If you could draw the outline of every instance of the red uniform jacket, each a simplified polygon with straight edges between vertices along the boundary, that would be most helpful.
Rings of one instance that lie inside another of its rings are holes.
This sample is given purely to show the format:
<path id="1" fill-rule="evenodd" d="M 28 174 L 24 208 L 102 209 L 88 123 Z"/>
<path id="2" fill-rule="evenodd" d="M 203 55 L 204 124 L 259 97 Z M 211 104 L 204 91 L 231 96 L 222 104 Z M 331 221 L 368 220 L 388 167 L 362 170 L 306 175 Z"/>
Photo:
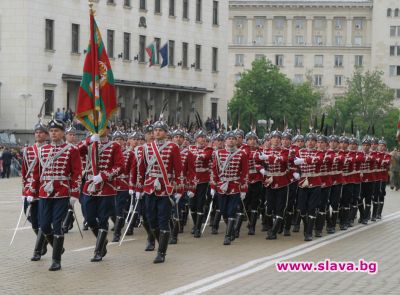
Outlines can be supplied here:
<path id="1" fill-rule="evenodd" d="M 41 198 L 59 198 L 74 197 L 79 198 L 80 193 L 81 177 L 82 169 L 79 151 L 77 147 L 67 143 L 55 144 L 51 143 L 42 146 L 38 151 L 38 160 L 33 171 L 33 181 L 32 188 L 40 187 L 38 196 Z"/>
<path id="2" fill-rule="evenodd" d="M 298 151 L 297 157 L 304 159 L 306 163 L 299 165 L 301 173 L 299 181 L 299 187 L 304 188 L 310 188 L 317 187 L 322 185 L 320 174 L 320 168 L 323 162 L 324 154 L 316 149 L 311 149 L 303 148 Z"/>
<path id="3" fill-rule="evenodd" d="M 256 160 L 256 157 L 258 153 L 258 149 L 251 149 L 248 155 L 249 177 L 248 175 L 249 181 L 249 183 L 254 183 L 258 182 L 263 181 L 263 177 L 260 171 L 262 167 Z"/>
<path id="4" fill-rule="evenodd" d="M 267 174 L 264 180 L 264 186 L 274 189 L 280 188 L 286 186 L 290 183 L 290 179 L 288 177 L 288 160 L 289 150 L 278 147 L 276 148 L 270 148 L 263 151 L 264 154 L 268 156 L 268 159 L 263 161 L 263 166 L 267 167 L 265 168 Z"/>
<path id="5" fill-rule="evenodd" d="M 328 152 L 332 153 L 333 157 L 333 161 L 331 167 L 331 171 L 332 185 L 342 184 L 344 182 L 342 173 L 345 156 L 343 153 L 329 149 Z"/>
<path id="6" fill-rule="evenodd" d="M 361 162 L 360 166 L 361 174 L 362 172 L 361 177 L 362 182 L 373 182 L 377 180 L 376 177 L 377 177 L 375 169 L 379 159 L 378 159 L 377 155 L 378 156 L 376 152 L 371 152 L 367 153 L 363 152 L 363 162 Z"/>
<path id="7" fill-rule="evenodd" d="M 33 177 L 32 177 L 35 166 L 38 161 L 38 152 L 40 147 L 37 143 L 32 146 L 27 147 L 23 151 L 23 158 L 21 170 L 22 182 L 22 196 L 30 196 L 37 197 L 39 192 L 39 187 L 33 187 Z M 40 183 L 36 183 L 37 185 Z"/>
<path id="8" fill-rule="evenodd" d="M 331 174 L 333 162 L 335 157 L 335 152 L 331 151 L 332 150 L 329 150 L 325 151 L 321 151 L 324 155 L 322 163 L 320 168 L 321 186 L 322 188 L 329 187 L 333 185 L 333 178 Z"/>
<path id="9" fill-rule="evenodd" d="M 194 179 L 196 175 L 195 168 L 195 159 L 194 155 L 190 152 L 188 147 L 181 147 L 180 150 L 181 159 L 182 163 L 182 172 L 180 176 L 181 182 L 184 186 L 184 192 L 190 192 L 188 191 L 195 193 L 196 187 L 195 182 L 194 184 Z"/>
<path id="10" fill-rule="evenodd" d="M 155 193 L 156 196 L 168 196 L 166 186 L 160 166 L 156 158 L 152 145 L 149 143 L 143 146 L 143 152 L 139 167 L 138 181 L 139 183 L 137 191 L 149 194 Z M 183 188 L 184 184 L 181 180 L 182 178 L 182 163 L 180 151 L 176 144 L 168 141 L 154 141 L 158 149 L 164 166 L 166 170 L 169 183 L 171 186 L 175 186 L 175 192 L 182 194 L 184 190 Z"/>
<path id="11" fill-rule="evenodd" d="M 206 183 L 210 182 L 210 164 L 212 157 L 213 150 L 212 148 L 207 146 L 202 147 L 195 145 L 193 145 L 189 147 L 189 151 L 193 154 L 195 161 L 195 170 L 196 176 L 194 180 L 196 184 Z"/>
<path id="12" fill-rule="evenodd" d="M 212 167 L 213 171 L 213 178 L 211 182 L 211 188 L 215 190 L 220 194 L 229 195 L 240 193 L 246 193 L 248 188 L 247 186 L 248 176 L 248 162 L 247 157 L 244 151 L 240 149 L 236 149 L 231 152 L 224 149 L 220 149 L 215 152 L 215 156 Z"/>
<path id="13" fill-rule="evenodd" d="M 94 151 L 91 144 L 82 145 L 80 148 L 81 155 L 89 155 L 87 158 L 86 171 L 87 179 L 82 192 L 87 195 L 100 196 L 114 196 L 117 192 L 116 179 L 120 174 L 124 172 L 125 167 L 124 162 L 124 157 L 120 145 L 113 141 L 99 143 L 98 150 L 98 175 L 99 173 L 104 181 L 97 185 L 93 185 L 92 155 Z"/>
<path id="14" fill-rule="evenodd" d="M 126 148 L 123 152 L 124 160 L 124 172 L 117 176 L 116 181 L 116 187 L 117 191 L 135 190 L 135 187 L 137 175 L 137 167 L 136 158 L 134 152 L 130 149 Z"/>

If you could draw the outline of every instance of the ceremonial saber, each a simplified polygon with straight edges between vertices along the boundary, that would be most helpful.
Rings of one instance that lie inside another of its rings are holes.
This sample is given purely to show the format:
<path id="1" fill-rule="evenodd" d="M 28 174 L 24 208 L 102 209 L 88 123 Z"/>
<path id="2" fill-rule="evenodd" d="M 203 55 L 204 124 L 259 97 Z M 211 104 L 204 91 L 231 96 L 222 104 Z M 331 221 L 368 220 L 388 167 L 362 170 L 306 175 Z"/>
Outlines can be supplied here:
<path id="1" fill-rule="evenodd" d="M 125 223 L 127 223 L 129 218 L 129 216 L 132 212 L 133 206 L 133 194 L 130 195 L 131 197 L 129 209 L 127 216 L 125 220 Z"/>
<path id="2" fill-rule="evenodd" d="M 247 220 L 250 220 L 248 215 L 247 212 L 246 208 L 245 207 L 243 199 L 241 199 L 242 204 L 243 206 L 243 210 L 246 216 Z"/>
<path id="3" fill-rule="evenodd" d="M 125 237 L 131 223 L 133 219 L 134 215 L 136 211 L 137 205 L 138 207 L 139 200 L 137 200 L 135 206 L 133 210 L 129 221 L 127 225 L 123 235 L 119 244 L 120 247 Z"/>
<path id="4" fill-rule="evenodd" d="M 18 220 L 17 224 L 12 237 L 11 241 L 9 246 L 11 246 L 13 242 L 20 224 L 22 216 L 24 212 L 24 204 L 23 202 L 20 214 Z"/>
<path id="5" fill-rule="evenodd" d="M 212 209 L 213 204 L 214 200 L 214 198 L 213 198 L 210 204 L 209 212 L 208 212 L 206 220 L 202 230 L 202 234 L 203 234 L 208 223 Z"/>
<path id="6" fill-rule="evenodd" d="M 176 205 L 176 218 L 178 226 L 178 230 L 180 231 L 180 224 L 179 220 L 180 221 L 179 217 L 179 213 L 178 202 L 180 201 L 176 202 L 175 207 Z"/>
<path id="7" fill-rule="evenodd" d="M 32 204 L 30 202 L 28 207 L 25 216 L 26 214 L 26 218 L 23 225 L 24 227 L 29 217 L 30 212 Z"/>
<path id="8" fill-rule="evenodd" d="M 81 230 L 77 216 L 74 209 L 74 206 L 70 206 L 72 207 L 73 214 L 75 218 L 76 224 L 77 222 L 78 229 L 82 239 L 83 239 L 83 235 Z"/>

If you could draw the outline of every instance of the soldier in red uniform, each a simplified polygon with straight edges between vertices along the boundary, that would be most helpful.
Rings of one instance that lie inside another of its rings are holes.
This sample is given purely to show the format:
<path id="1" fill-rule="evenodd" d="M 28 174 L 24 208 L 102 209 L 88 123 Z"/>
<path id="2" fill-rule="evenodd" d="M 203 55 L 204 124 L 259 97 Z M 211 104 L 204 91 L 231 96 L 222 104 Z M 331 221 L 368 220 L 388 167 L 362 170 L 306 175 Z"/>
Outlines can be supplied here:
<path id="1" fill-rule="evenodd" d="M 189 199 L 191 213 L 194 225 L 193 232 L 195 238 L 200 238 L 201 234 L 201 227 L 203 219 L 204 212 L 204 208 L 206 203 L 206 199 L 209 186 L 210 178 L 210 166 L 213 150 L 212 148 L 206 145 L 206 133 L 202 130 L 198 130 L 195 135 L 196 145 L 189 146 L 189 151 L 194 155 L 195 159 L 195 169 L 196 175 L 194 179 L 194 183 L 196 184 L 196 191 L 193 197 Z"/>
<path id="2" fill-rule="evenodd" d="M 133 197 L 134 191 L 134 184 L 136 184 L 136 175 L 137 171 L 136 162 L 136 158 L 134 153 L 131 149 L 126 147 L 126 136 L 123 132 L 119 131 L 115 131 L 113 135 L 113 140 L 118 143 L 121 147 L 124 158 L 124 172 L 117 176 L 116 181 L 116 188 L 117 192 L 115 206 L 115 212 L 116 218 L 114 230 L 114 236 L 112 242 L 119 242 L 121 234 L 121 231 L 124 226 L 125 220 L 125 211 L 130 201 L 130 198 Z"/>
<path id="3" fill-rule="evenodd" d="M 299 186 L 298 205 L 301 217 L 304 223 L 305 241 L 312 241 L 313 237 L 313 232 L 316 216 L 316 211 L 319 203 L 322 183 L 319 172 L 323 160 L 324 154 L 319 151 L 315 148 L 316 144 L 316 135 L 312 133 L 306 134 L 306 147 L 299 150 L 294 161 L 294 164 L 299 166 L 300 172 Z"/>
<path id="4" fill-rule="evenodd" d="M 273 215 L 275 215 L 275 220 L 273 223 L 272 228 L 269 228 L 266 239 L 272 240 L 277 238 L 277 233 L 283 224 L 284 212 L 286 208 L 288 200 L 288 186 L 290 182 L 287 176 L 289 150 L 281 148 L 281 142 L 282 134 L 278 131 L 274 131 L 270 134 L 271 138 L 271 148 L 263 151 L 263 154 L 258 155 L 257 160 L 265 161 L 261 163 L 267 168 L 259 170 L 266 177 L 264 181 L 264 186 L 266 186 L 266 199 L 267 201 L 266 214 L 268 218 L 268 222 L 271 223 Z"/>
<path id="5" fill-rule="evenodd" d="M 301 220 L 300 211 L 298 207 L 298 181 L 300 177 L 300 175 L 298 172 L 298 168 L 296 168 L 296 170 L 297 174 L 293 174 L 296 176 L 296 190 L 294 206 L 293 227 L 293 232 L 299 232 L 300 230 L 300 226 Z M 304 136 L 300 134 L 297 134 L 293 139 L 293 143 L 292 148 L 295 152 L 296 155 L 300 149 L 304 147 L 305 143 L 304 140 Z"/>
<path id="6" fill-rule="evenodd" d="M 54 119 L 49 122 L 49 130 L 51 143 L 42 146 L 39 150 L 38 156 L 38 160 L 35 166 L 33 176 L 32 192 L 34 194 L 35 188 L 39 188 L 39 213 L 40 227 L 44 234 L 49 244 L 53 246 L 52 264 L 49 269 L 51 271 L 56 271 L 61 269 L 61 256 L 64 251 L 64 237 L 62 227 L 62 222 L 67 213 L 69 204 L 73 205 L 79 196 L 81 180 L 81 163 L 79 151 L 76 147 L 63 141 L 65 127 L 63 122 Z"/>
<path id="7" fill-rule="evenodd" d="M 43 232 L 39 227 L 39 214 L 38 210 L 39 206 L 37 195 L 39 191 L 39 187 L 32 187 L 33 179 L 32 175 L 34 168 L 38 161 L 39 151 L 40 147 L 44 145 L 48 135 L 48 131 L 46 126 L 39 121 L 34 127 L 35 144 L 24 149 L 23 152 L 23 157 L 21 170 L 22 182 L 22 197 L 24 204 L 24 210 L 26 215 L 29 206 L 30 208 L 28 218 L 30 222 L 33 230 L 36 235 L 36 241 L 33 255 L 30 261 L 38 261 L 41 257 L 47 253 L 47 242 Z"/>
<path id="8" fill-rule="evenodd" d="M 170 228 L 169 223 L 172 207 L 170 198 L 175 191 L 175 202 L 178 203 L 184 190 L 182 180 L 182 162 L 179 147 L 175 144 L 166 140 L 169 127 L 163 121 L 158 121 L 153 124 L 155 141 L 144 145 L 142 158 L 139 166 L 140 182 L 141 187 L 138 187 L 138 193 L 144 193 L 145 206 L 147 218 L 152 232 L 159 244 L 158 252 L 156 257 L 153 262 L 156 263 L 164 263 L 170 235 Z"/>
<path id="9" fill-rule="evenodd" d="M 87 180 L 83 188 L 83 203 L 87 215 L 86 220 L 93 233 L 97 239 L 93 258 L 90 260 L 93 262 L 100 262 L 107 252 L 106 246 L 108 242 L 107 238 L 108 230 L 108 220 L 115 210 L 116 182 L 117 176 L 124 172 L 124 157 L 119 144 L 108 139 L 108 135 L 110 131 L 109 125 L 102 136 L 94 135 L 87 139 L 86 144 L 80 147 L 81 155 L 88 155 L 86 164 Z M 95 140 L 98 144 L 98 161 L 97 166 L 92 159 L 95 159 L 95 153 L 94 144 Z"/>
<path id="10" fill-rule="evenodd" d="M 380 179 L 378 190 L 375 192 L 373 202 L 374 202 L 373 207 L 373 212 L 372 216 L 371 221 L 375 221 L 377 219 L 381 219 L 385 196 L 386 196 L 386 186 L 389 179 L 389 171 L 391 159 L 391 155 L 388 153 L 386 143 L 383 137 L 379 142 L 378 151 L 380 156 L 379 161 L 378 167 L 376 172 L 378 179 Z"/>
<path id="11" fill-rule="evenodd" d="M 195 172 L 194 167 L 195 167 L 193 154 L 189 150 L 187 146 L 184 146 L 185 136 L 183 130 L 174 130 L 172 134 L 173 138 L 173 142 L 179 147 L 182 164 L 182 172 L 180 176 L 181 184 L 185 185 L 184 186 L 184 193 L 182 198 L 175 205 L 173 209 L 173 224 L 171 238 L 169 244 L 177 244 L 179 230 L 183 231 L 184 222 L 182 222 L 185 205 L 188 201 L 188 199 L 194 195 L 195 187 L 193 180 L 195 176 Z"/>
<path id="12" fill-rule="evenodd" d="M 227 227 L 224 241 L 224 245 L 230 245 L 235 238 L 234 228 L 236 212 L 241 199 L 245 198 L 247 190 L 248 166 L 247 156 L 243 150 L 237 148 L 237 141 L 235 133 L 236 132 L 230 131 L 225 135 L 225 148 L 216 151 L 215 157 L 213 161 L 213 168 L 211 187 L 211 194 L 213 197 L 218 193 L 219 208 L 221 211 L 223 218 L 227 220 Z"/>
<path id="13" fill-rule="evenodd" d="M 339 209 L 340 198 L 342 193 L 343 179 L 342 173 L 344 158 L 343 154 L 341 154 L 338 148 L 339 142 L 339 137 L 335 135 L 331 135 L 329 138 L 329 146 L 328 153 L 333 154 L 333 161 L 330 174 L 332 179 L 332 183 L 331 190 L 329 196 L 326 213 L 327 215 L 327 233 L 331 234 L 335 233 L 336 229 L 336 222 L 338 217 Z"/>
<path id="14" fill-rule="evenodd" d="M 272 216 L 267 216 L 266 211 L 266 206 L 267 202 L 266 197 L 266 186 L 263 184 L 262 186 L 261 201 L 260 205 L 258 209 L 261 215 L 262 228 L 261 229 L 262 232 L 266 232 L 270 229 L 272 228 Z M 268 150 L 271 146 L 271 140 L 270 133 L 266 133 L 263 138 L 263 142 L 261 148 L 260 146 L 259 151 L 261 154 L 264 150 Z"/>

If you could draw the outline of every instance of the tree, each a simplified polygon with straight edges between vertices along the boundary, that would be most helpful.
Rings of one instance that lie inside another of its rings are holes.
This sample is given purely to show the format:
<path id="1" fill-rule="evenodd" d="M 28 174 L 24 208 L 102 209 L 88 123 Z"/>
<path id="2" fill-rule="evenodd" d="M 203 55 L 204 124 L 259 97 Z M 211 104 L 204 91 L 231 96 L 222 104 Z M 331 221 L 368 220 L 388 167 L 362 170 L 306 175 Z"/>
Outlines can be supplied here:
<path id="1" fill-rule="evenodd" d="M 235 84 L 236 88 L 234 96 L 228 105 L 231 118 L 230 125 L 237 126 L 239 117 L 240 117 L 240 126 L 242 129 L 249 130 L 251 125 L 255 125 L 258 120 L 271 118 L 275 123 L 273 127 L 283 129 L 284 125 L 283 121 L 294 129 L 295 125 L 298 128 L 302 121 L 304 126 L 308 124 L 309 114 L 313 108 L 316 108 L 320 95 L 312 87 L 309 83 L 294 85 L 291 80 L 278 70 L 280 69 L 272 64 L 269 60 L 263 59 L 253 61 L 251 70 L 248 70 L 243 73 L 241 79 Z"/>

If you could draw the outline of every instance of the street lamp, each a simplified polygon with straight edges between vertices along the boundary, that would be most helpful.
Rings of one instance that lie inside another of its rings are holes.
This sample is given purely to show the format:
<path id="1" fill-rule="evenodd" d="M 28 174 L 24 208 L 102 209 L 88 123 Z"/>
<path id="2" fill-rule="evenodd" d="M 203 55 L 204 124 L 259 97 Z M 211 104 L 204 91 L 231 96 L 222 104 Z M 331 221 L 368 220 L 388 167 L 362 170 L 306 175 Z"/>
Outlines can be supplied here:
<path id="1" fill-rule="evenodd" d="M 21 94 L 21 96 L 24 100 L 25 112 L 24 121 L 25 131 L 27 128 L 27 123 L 26 125 L 27 117 L 26 119 L 27 115 L 27 103 L 28 97 L 29 99 L 32 95 L 29 93 L 25 93 L 27 94 Z"/>

